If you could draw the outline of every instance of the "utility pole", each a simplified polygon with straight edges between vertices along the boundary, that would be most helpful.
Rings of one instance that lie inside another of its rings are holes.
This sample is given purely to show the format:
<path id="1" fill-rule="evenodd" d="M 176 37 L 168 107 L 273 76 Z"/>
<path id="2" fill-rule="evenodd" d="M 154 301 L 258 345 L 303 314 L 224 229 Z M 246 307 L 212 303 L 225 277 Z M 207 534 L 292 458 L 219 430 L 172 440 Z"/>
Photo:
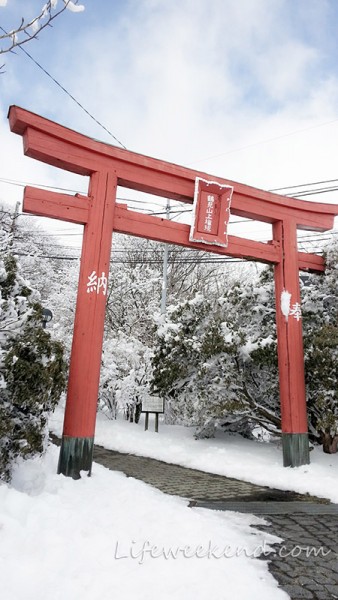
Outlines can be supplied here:
<path id="1" fill-rule="evenodd" d="M 9 243 L 10 247 L 12 247 L 14 242 L 14 239 L 17 227 L 17 219 L 19 215 L 19 211 L 20 203 L 21 202 L 17 201 L 12 219 L 11 225 L 10 228 L 10 239 Z"/>
<path id="2" fill-rule="evenodd" d="M 165 314 L 166 310 L 167 289 L 168 269 L 168 260 L 169 248 L 168 244 L 165 244 L 163 256 L 163 270 L 162 287 L 161 310 L 161 314 Z M 167 199 L 166 212 L 166 219 L 170 219 L 170 201 L 171 200 Z"/>

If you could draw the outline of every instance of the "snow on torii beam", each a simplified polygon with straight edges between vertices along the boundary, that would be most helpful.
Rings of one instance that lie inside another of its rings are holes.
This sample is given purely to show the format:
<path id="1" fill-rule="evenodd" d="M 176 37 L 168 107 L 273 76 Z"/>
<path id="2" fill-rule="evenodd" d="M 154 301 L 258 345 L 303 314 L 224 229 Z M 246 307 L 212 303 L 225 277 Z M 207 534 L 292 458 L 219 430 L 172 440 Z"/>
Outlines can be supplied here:
<path id="1" fill-rule="evenodd" d="M 278 349 L 283 440 L 284 464 L 294 466 L 309 462 L 302 337 L 300 313 L 299 268 L 319 272 L 325 270 L 322 257 L 298 252 L 297 243 L 297 229 L 324 231 L 332 228 L 338 206 L 308 202 L 280 196 L 220 178 L 127 151 L 94 140 L 18 107 L 12 106 L 9 113 L 11 131 L 23 136 L 25 155 L 57 167 L 91 177 L 88 196 L 70 196 L 29 187 L 25 189 L 24 210 L 31 213 L 83 224 L 84 234 L 64 428 L 59 461 L 59 472 L 78 478 L 81 470 L 91 471 L 106 298 L 106 290 L 113 230 L 119 232 L 237 257 L 275 264 Z M 116 185 L 182 201 L 192 204 L 196 176 L 234 186 L 231 213 L 273 224 L 273 240 L 268 244 L 230 236 L 227 248 L 189 242 L 189 226 L 130 211 L 123 205 L 116 204 Z M 282 313 L 280 299 L 284 290 L 289 293 L 291 314 L 286 318 Z"/>

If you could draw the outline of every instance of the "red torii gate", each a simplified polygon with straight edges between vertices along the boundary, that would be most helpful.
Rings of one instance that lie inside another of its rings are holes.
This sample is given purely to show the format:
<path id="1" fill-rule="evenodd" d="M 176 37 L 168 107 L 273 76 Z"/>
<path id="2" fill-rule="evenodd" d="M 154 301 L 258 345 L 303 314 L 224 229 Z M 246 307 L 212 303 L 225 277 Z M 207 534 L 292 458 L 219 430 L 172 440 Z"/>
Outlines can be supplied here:
<path id="1" fill-rule="evenodd" d="M 299 252 L 297 245 L 297 229 L 324 231 L 331 229 L 338 211 L 338 205 L 312 203 L 281 196 L 241 184 L 131 152 L 94 140 L 16 106 L 11 106 L 9 112 L 10 129 L 23 137 L 24 153 L 28 156 L 62 169 L 90 177 L 88 196 L 62 194 L 31 187 L 25 189 L 23 210 L 27 212 L 84 225 L 84 232 L 65 417 L 58 469 L 59 473 L 78 479 L 82 470 L 91 472 L 105 312 L 107 284 L 113 231 L 230 256 L 271 263 L 275 266 L 276 311 L 284 467 L 309 464 L 309 454 L 300 299 L 299 270 L 323 272 L 325 268 L 323 259 L 316 255 Z M 127 206 L 116 202 L 116 185 L 192 204 L 196 177 L 233 187 L 231 214 L 273 224 L 273 240 L 265 243 L 229 236 L 227 247 L 189 241 L 190 226 L 127 210 Z M 292 309 L 287 317 L 281 299 L 284 291 Z"/>

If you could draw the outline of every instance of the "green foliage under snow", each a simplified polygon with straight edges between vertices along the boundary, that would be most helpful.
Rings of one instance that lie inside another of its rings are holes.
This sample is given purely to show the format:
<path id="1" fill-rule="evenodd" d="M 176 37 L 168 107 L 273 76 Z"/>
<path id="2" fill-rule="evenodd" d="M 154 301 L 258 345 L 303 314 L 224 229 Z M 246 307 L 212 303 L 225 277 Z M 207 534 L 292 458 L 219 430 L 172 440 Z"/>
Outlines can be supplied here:
<path id="1" fill-rule="evenodd" d="M 217 425 L 249 436 L 259 426 L 274 433 L 280 433 L 280 414 L 273 275 L 271 269 L 266 269 L 256 281 L 235 283 L 220 297 L 199 294 L 192 300 L 185 301 L 169 309 L 166 318 L 159 326 L 157 343 L 153 360 L 154 376 L 152 386 L 154 392 L 166 398 L 167 416 L 172 422 L 196 426 L 196 437 L 212 436 Z M 337 311 L 338 246 L 333 245 L 327 257 L 327 273 L 323 276 L 309 276 L 302 288 L 302 302 L 306 377 L 309 426 L 312 439 L 321 442 L 328 436 L 331 443 L 338 432 L 338 329 Z"/>
<path id="2" fill-rule="evenodd" d="M 58 342 L 52 341 L 50 335 L 42 328 L 42 308 L 38 301 L 38 295 L 19 274 L 15 258 L 8 252 L 0 262 L 0 479 L 9 481 L 13 463 L 17 457 L 28 458 L 43 451 L 46 434 L 46 423 L 48 414 L 56 405 L 65 386 L 65 363 L 63 357 L 63 346 Z M 5 240 L 4 231 L 1 239 Z"/>

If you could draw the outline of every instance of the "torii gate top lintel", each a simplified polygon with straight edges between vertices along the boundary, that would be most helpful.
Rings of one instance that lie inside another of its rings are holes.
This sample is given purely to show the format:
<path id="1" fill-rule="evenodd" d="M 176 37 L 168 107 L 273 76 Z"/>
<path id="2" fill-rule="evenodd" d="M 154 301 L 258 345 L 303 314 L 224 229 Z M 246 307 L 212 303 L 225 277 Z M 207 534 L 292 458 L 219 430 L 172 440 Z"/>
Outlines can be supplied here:
<path id="1" fill-rule="evenodd" d="M 220 185 L 231 185 L 234 189 L 231 206 L 232 214 L 269 223 L 274 223 L 291 217 L 298 229 L 306 229 L 316 231 L 325 231 L 332 228 L 334 218 L 338 213 L 338 205 L 309 202 L 275 194 L 246 185 L 167 162 L 126 150 L 95 140 L 17 106 L 11 106 L 9 112 L 10 129 L 14 132 L 24 137 L 24 151 L 26 155 L 51 165 L 82 175 L 89 175 L 104 170 L 115 172 L 117 176 L 117 184 L 124 187 L 189 203 L 193 201 L 196 177 L 217 181 Z"/>

